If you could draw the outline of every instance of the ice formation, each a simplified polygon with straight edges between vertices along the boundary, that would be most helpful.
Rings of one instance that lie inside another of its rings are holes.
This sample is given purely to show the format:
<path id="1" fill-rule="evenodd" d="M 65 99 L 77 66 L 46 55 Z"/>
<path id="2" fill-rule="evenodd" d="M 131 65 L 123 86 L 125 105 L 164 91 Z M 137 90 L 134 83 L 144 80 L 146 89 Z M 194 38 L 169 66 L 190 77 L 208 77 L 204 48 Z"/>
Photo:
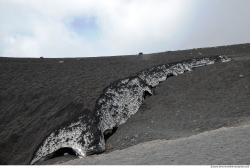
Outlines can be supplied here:
<path id="1" fill-rule="evenodd" d="M 97 116 L 100 118 L 100 128 L 103 133 L 108 130 L 112 130 L 113 128 L 118 126 L 126 122 L 127 119 L 132 115 L 136 113 L 143 102 L 144 98 L 144 94 L 148 93 L 152 94 L 151 88 L 141 79 L 138 77 L 133 77 L 125 79 L 115 82 L 108 87 L 104 92 L 104 94 L 100 96 L 97 102 L 96 107 Z"/>
<path id="2" fill-rule="evenodd" d="M 90 114 L 83 114 L 83 116 L 79 117 L 78 121 L 71 123 L 67 126 L 52 132 L 43 142 L 34 155 L 31 164 L 33 164 L 47 158 L 56 151 L 64 147 L 71 147 L 79 157 L 83 157 L 89 154 L 98 153 L 105 150 L 105 142 L 104 138 L 105 132 L 113 129 L 126 122 L 130 117 L 138 111 L 145 97 L 145 94 L 152 94 L 152 88 L 157 86 L 160 82 L 164 81 L 171 76 L 176 76 L 185 72 L 190 71 L 195 68 L 212 64 L 219 62 L 229 62 L 231 59 L 225 56 L 214 56 L 209 58 L 194 59 L 176 63 L 159 65 L 139 72 L 136 76 L 127 78 L 113 82 L 108 87 L 104 89 L 103 94 L 97 99 L 95 111 L 93 113 L 92 117 L 87 116 Z"/>
<path id="3" fill-rule="evenodd" d="M 105 143 L 103 137 L 102 139 L 102 134 L 95 126 L 97 125 L 96 120 L 96 119 L 89 116 L 93 116 L 89 114 L 89 115 L 85 114 L 83 118 L 82 116 L 78 118 L 78 121 L 71 123 L 68 125 L 51 133 L 43 142 L 42 144 L 36 152 L 31 162 L 31 164 L 48 159 L 52 156 L 53 156 L 53 153 L 62 148 L 70 148 L 74 151 L 77 156 L 82 157 L 83 157 L 89 154 L 101 152 L 105 150 Z"/>

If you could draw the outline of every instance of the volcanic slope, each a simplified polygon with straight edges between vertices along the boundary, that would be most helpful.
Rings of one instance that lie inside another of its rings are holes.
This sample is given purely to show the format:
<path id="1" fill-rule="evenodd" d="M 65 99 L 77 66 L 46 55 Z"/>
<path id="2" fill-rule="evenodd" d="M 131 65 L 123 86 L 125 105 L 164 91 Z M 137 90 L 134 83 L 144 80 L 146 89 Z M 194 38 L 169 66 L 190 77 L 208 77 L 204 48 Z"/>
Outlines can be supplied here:
<path id="1" fill-rule="evenodd" d="M 133 146 L 127 148 L 122 150 L 118 150 L 107 154 L 93 156 L 81 159 L 77 159 L 63 163 L 69 165 L 106 165 L 110 164 L 115 165 L 136 165 L 140 164 L 147 165 L 161 165 L 165 164 L 170 165 L 201 165 L 250 165 L 250 157 L 249 153 L 250 147 L 250 125 L 245 125 L 236 127 L 222 128 L 215 130 L 203 132 L 203 133 L 173 140 L 157 140 L 141 143 L 137 145 Z M 59 161 L 55 164 L 61 164 L 62 162 Z"/>
<path id="2" fill-rule="evenodd" d="M 102 93 L 103 89 L 115 80 L 131 76 L 142 70 L 156 65 L 180 61 L 193 58 L 208 57 L 214 55 L 226 55 L 232 58 L 232 62 L 224 64 L 211 65 L 190 73 L 171 78 L 159 85 L 155 90 L 154 96 L 147 98 L 140 110 L 116 131 L 107 141 L 107 152 L 128 147 L 135 144 L 155 139 L 173 139 L 198 133 L 204 131 L 218 128 L 224 126 L 230 126 L 246 120 L 249 116 L 249 90 L 250 44 L 199 49 L 151 54 L 145 54 L 141 56 L 126 56 L 91 58 L 51 59 L 32 59 L 0 58 L 0 125 L 1 129 L 0 136 L 0 164 L 28 164 L 42 141 L 54 130 L 60 128 L 64 125 L 77 119 L 81 113 L 90 113 L 94 110 L 96 100 Z"/>
<path id="3" fill-rule="evenodd" d="M 119 149 L 123 149 L 136 144 L 147 141 L 159 139 L 174 139 L 204 132 L 222 127 L 233 126 L 249 120 L 250 114 L 250 54 L 234 54 L 236 55 L 231 55 L 232 61 L 224 64 L 216 64 L 207 66 L 179 76 L 167 79 L 167 81 L 163 82 L 155 88 L 153 96 L 147 98 L 137 113 L 133 116 L 124 124 L 117 129 L 114 135 L 107 140 L 106 144 L 110 151 Z"/>

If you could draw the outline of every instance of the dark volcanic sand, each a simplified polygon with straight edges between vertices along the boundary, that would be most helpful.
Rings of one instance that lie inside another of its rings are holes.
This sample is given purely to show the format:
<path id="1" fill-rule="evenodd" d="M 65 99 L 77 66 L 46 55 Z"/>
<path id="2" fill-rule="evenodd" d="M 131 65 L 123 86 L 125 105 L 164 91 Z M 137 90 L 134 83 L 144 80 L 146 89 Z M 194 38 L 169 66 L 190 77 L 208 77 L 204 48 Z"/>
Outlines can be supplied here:
<path id="1" fill-rule="evenodd" d="M 249 165 L 250 161 L 250 157 L 249 153 L 250 149 L 250 125 L 245 125 L 243 126 L 222 128 L 210 131 L 203 132 L 203 133 L 173 140 L 157 140 L 141 143 L 137 145 L 126 148 L 127 149 L 113 151 L 107 154 L 97 155 L 80 159 L 76 159 L 62 163 L 69 165 L 116 165 L 120 164 L 121 165 L 161 165 L 165 164 L 170 165 Z M 61 164 L 59 160 L 56 164 Z"/>
<path id="2" fill-rule="evenodd" d="M 108 139 L 107 144 L 112 150 L 125 148 L 132 145 L 151 140 L 162 139 L 175 139 L 181 137 L 188 136 L 202 132 L 226 126 L 233 126 L 249 120 L 250 114 L 250 54 L 248 55 L 237 56 L 231 55 L 234 60 L 228 63 L 211 65 L 197 69 L 192 72 L 183 74 L 176 77 L 170 78 L 166 81 L 160 84 L 155 90 L 155 95 L 147 98 L 139 111 L 124 124 L 119 127 L 113 136 Z M 238 57 L 245 60 L 236 60 Z"/>
<path id="3" fill-rule="evenodd" d="M 175 62 L 186 59 L 216 55 L 228 55 L 234 59 L 232 62 L 209 66 L 200 68 L 190 73 L 170 78 L 155 89 L 155 95 L 147 98 L 140 110 L 123 125 L 119 127 L 115 134 L 107 140 L 108 151 L 124 148 L 142 142 L 155 139 L 173 139 L 198 133 L 203 131 L 236 124 L 250 117 L 250 90 L 250 44 L 241 45 L 170 52 L 137 56 L 92 58 L 52 59 L 32 59 L 0 58 L 0 125 L 1 129 L 0 136 L 0 164 L 29 164 L 33 154 L 45 137 L 55 129 L 76 118 L 86 109 L 93 111 L 96 101 L 103 89 L 113 81 L 130 76 L 144 69 L 158 64 Z M 61 59 L 64 63 L 58 63 Z"/>

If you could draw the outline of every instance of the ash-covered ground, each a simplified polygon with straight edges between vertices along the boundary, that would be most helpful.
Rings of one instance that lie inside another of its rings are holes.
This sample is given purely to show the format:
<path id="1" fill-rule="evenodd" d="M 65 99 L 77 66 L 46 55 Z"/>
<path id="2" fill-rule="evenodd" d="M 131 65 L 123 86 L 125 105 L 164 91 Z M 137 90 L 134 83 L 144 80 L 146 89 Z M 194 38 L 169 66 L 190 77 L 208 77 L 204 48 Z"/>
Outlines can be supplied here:
<path id="1" fill-rule="evenodd" d="M 235 127 L 227 127 L 201 133 L 197 135 L 170 140 L 155 140 L 138 144 L 139 145 L 132 146 L 122 150 L 117 150 L 107 154 L 90 156 L 89 158 L 76 159 L 64 162 L 64 158 L 57 158 L 58 161 L 54 164 L 79 165 L 115 165 L 119 164 L 124 165 L 166 165 L 164 164 L 173 165 L 249 165 L 250 161 L 250 157 L 249 153 L 250 147 L 249 143 L 250 129 L 250 125 L 243 125 Z"/>
<path id="2" fill-rule="evenodd" d="M 92 58 L 44 59 L 0 58 L 0 125 L 1 129 L 0 136 L 0 164 L 29 164 L 35 152 L 47 136 L 53 131 L 75 120 L 84 113 L 90 113 L 94 111 L 97 98 L 102 94 L 104 88 L 108 86 L 111 82 L 131 76 L 144 69 L 157 65 L 197 58 L 209 57 L 215 55 L 225 55 L 230 57 L 233 61 L 223 64 L 210 65 L 176 77 L 169 78 L 154 89 L 154 96 L 146 98 L 138 112 L 134 115 L 124 124 L 118 127 L 116 131 L 106 142 L 106 152 L 125 148 L 143 142 L 159 139 L 175 139 L 192 135 L 226 126 L 232 126 L 247 121 L 250 116 L 250 85 L 250 44 L 221 47 L 198 49 L 142 55 Z M 73 157 L 60 157 L 65 161 Z"/>

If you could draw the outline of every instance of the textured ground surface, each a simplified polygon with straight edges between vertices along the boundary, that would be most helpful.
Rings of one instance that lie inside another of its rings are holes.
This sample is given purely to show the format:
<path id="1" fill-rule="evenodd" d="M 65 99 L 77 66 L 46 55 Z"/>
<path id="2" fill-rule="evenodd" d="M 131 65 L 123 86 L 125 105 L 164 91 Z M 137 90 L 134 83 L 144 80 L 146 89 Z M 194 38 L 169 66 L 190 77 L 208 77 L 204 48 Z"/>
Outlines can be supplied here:
<path id="1" fill-rule="evenodd" d="M 235 124 L 240 123 L 250 117 L 250 89 L 250 54 L 243 56 L 231 56 L 233 60 L 229 63 L 212 65 L 198 69 L 190 73 L 186 73 L 182 75 L 173 78 L 169 78 L 166 82 L 161 83 L 155 90 L 155 95 L 147 98 L 143 104 L 142 108 L 123 125 L 119 127 L 114 135 L 108 139 L 107 144 L 110 148 L 110 150 L 118 149 L 122 149 L 132 145 L 151 140 L 160 139 L 175 139 L 181 137 L 188 136 L 210 130 L 219 128 L 225 126 L 231 126 Z"/>
<path id="2" fill-rule="evenodd" d="M 237 164 L 250 165 L 250 153 L 249 155 L 250 147 L 250 125 L 246 126 L 242 126 L 234 128 L 222 128 L 214 131 L 206 132 L 186 138 L 182 138 L 174 140 L 158 140 L 142 143 L 122 150 L 118 150 L 110 153 L 97 156 L 92 156 L 88 158 L 82 159 L 78 159 L 63 163 L 72 165 L 79 164 L 95 165 L 98 164 L 104 165 L 111 164 L 141 164 L 145 165 L 152 164 L 171 164 L 176 165 L 180 164 L 185 165 L 197 165 L 201 164 L 210 165 L 239 165 Z"/>
<path id="3" fill-rule="evenodd" d="M 33 154 L 44 139 L 54 130 L 77 118 L 83 111 L 93 111 L 96 99 L 102 94 L 102 90 L 113 81 L 130 76 L 139 71 L 155 65 L 180 61 L 186 59 L 216 55 L 227 55 L 234 59 L 232 62 L 224 64 L 205 67 L 199 70 L 172 78 L 161 84 L 155 90 L 155 96 L 148 97 L 139 111 L 123 125 L 107 141 L 108 152 L 113 150 L 126 148 L 139 143 L 157 139 L 174 139 L 191 135 L 225 126 L 231 126 L 246 120 L 250 115 L 249 99 L 250 95 L 249 85 L 250 81 L 250 44 L 233 46 L 190 50 L 152 54 L 141 56 L 112 57 L 100 58 L 44 59 L 22 59 L 0 58 L 0 149 L 0 164 L 29 164 Z"/>

